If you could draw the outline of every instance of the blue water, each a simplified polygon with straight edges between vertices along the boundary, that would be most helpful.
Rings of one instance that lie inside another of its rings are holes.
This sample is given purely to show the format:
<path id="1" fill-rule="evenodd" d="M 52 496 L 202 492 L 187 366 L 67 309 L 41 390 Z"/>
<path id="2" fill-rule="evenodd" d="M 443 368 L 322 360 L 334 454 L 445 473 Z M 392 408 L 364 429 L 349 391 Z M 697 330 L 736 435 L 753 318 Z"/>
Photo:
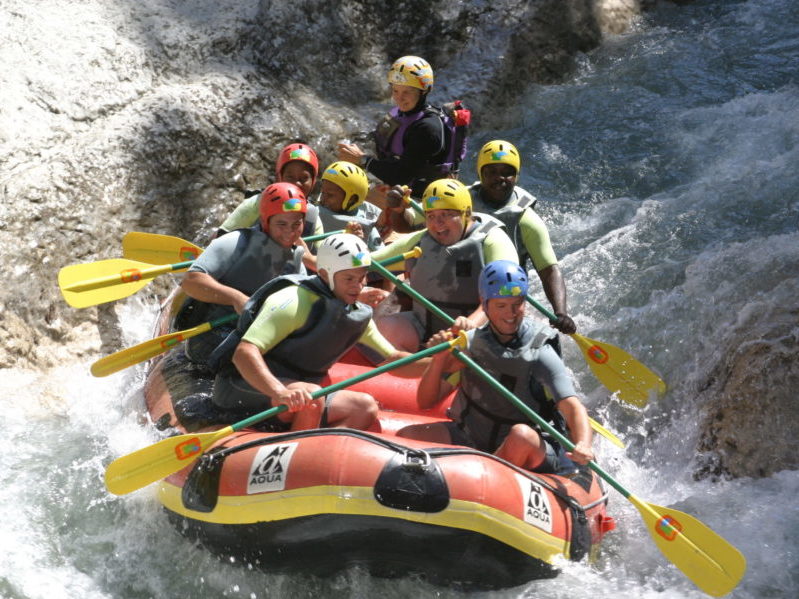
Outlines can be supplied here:
<path id="1" fill-rule="evenodd" d="M 521 185 L 538 196 L 568 282 L 570 307 L 583 333 L 622 347 L 661 374 L 671 387 L 666 397 L 638 411 L 609 398 L 582 365 L 578 351 L 568 344 L 565 354 L 592 413 L 630 444 L 625 452 L 597 441 L 600 461 L 623 485 L 643 499 L 689 512 L 737 546 L 748 559 L 749 570 L 732 598 L 799 597 L 799 558 L 797 554 L 799 473 L 786 470 L 766 479 L 693 480 L 701 407 L 698 393 L 725 350 L 747 340 L 748 332 L 763 319 L 784 317 L 796 304 L 799 267 L 799 3 L 788 0 L 753 1 L 702 1 L 679 7 L 664 3 L 628 34 L 608 38 L 601 48 L 581 58 L 576 73 L 561 85 L 533 86 L 519 104 L 517 122 L 509 130 L 481 132 L 472 148 L 493 137 L 514 141 L 523 153 Z M 101 482 L 105 464 L 156 439 L 140 422 L 142 370 L 134 370 L 99 381 L 88 376 L 87 366 L 39 375 L 11 371 L 0 382 L 7 405 L 2 418 L 7 450 L 0 455 L 0 502 L 5 508 L 0 546 L 0 598 L 286 597 L 462 597 L 457 591 L 432 587 L 412 579 L 376 580 L 355 568 L 332 580 L 268 575 L 229 560 L 220 562 L 172 531 L 149 488 L 122 498 L 108 496 Z M 704 596 L 657 551 L 632 505 L 611 490 L 611 511 L 618 521 L 596 565 L 566 564 L 560 577 L 485 596 L 555 599 L 580 597 L 675 598 Z M 155 307 L 135 298 L 121 308 L 129 345 L 146 338 Z M 39 389 L 37 402 L 17 391 L 23 388 Z M 788 326 L 787 334 L 798 334 L 795 317 Z"/>

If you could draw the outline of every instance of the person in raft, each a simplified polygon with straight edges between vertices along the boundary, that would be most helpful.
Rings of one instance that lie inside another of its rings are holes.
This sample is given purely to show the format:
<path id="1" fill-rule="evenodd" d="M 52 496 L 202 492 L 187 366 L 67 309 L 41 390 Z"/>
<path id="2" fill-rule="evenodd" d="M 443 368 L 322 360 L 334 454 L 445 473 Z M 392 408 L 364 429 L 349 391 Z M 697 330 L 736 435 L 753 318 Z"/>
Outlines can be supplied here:
<path id="1" fill-rule="evenodd" d="M 319 199 L 319 215 L 325 230 L 331 231 L 344 229 L 365 241 L 369 251 L 375 251 L 384 245 L 376 226 L 381 211 L 377 206 L 365 200 L 369 190 L 368 177 L 361 168 L 347 161 L 336 161 L 324 169 L 321 178 L 321 189 Z"/>
<path id="2" fill-rule="evenodd" d="M 188 297 L 175 317 L 174 330 L 181 330 L 234 313 L 240 313 L 249 297 L 264 284 L 280 275 L 306 273 L 301 259 L 306 249 L 299 244 L 307 208 L 306 196 L 295 184 L 281 182 L 270 185 L 262 192 L 259 203 L 259 221 L 252 227 L 233 231 L 213 240 L 189 268 L 182 281 L 181 288 Z M 217 327 L 204 334 L 190 338 L 184 345 L 185 354 L 193 363 L 206 364 L 211 351 L 232 331 L 235 325 Z"/>
<path id="3" fill-rule="evenodd" d="M 517 261 L 517 254 L 512 242 L 496 219 L 472 215 L 470 191 L 461 183 L 453 179 L 440 179 L 430 184 L 421 198 L 425 216 L 425 229 L 406 234 L 371 255 L 373 260 L 380 261 L 409 251 L 418 245 L 423 253 L 418 259 L 405 260 L 405 267 L 411 287 L 455 319 L 457 328 L 467 330 L 481 325 L 486 321 L 477 291 L 478 275 L 486 262 L 502 259 Z M 390 314 L 377 319 L 378 327 L 385 337 L 396 346 L 407 351 L 414 351 L 435 332 L 449 328 L 450 324 L 433 315 L 420 302 L 414 301 L 411 311 Z"/>
<path id="4" fill-rule="evenodd" d="M 378 405 L 371 395 L 345 389 L 316 400 L 311 397 L 331 366 L 356 343 L 362 344 L 389 362 L 410 355 L 394 348 L 379 332 L 372 319 L 372 309 L 358 301 L 371 260 L 365 242 L 350 234 L 336 234 L 326 239 L 318 251 L 318 275 L 280 277 L 259 290 L 241 316 L 237 329 L 217 351 L 222 366 L 214 382 L 213 401 L 217 408 L 245 417 L 283 404 L 289 409 L 268 422 L 274 430 L 301 430 L 320 427 L 344 427 L 368 430 L 377 417 Z M 419 377 L 429 359 L 402 366 L 393 372 L 401 376 Z"/>
<path id="5" fill-rule="evenodd" d="M 576 324 L 568 314 L 566 287 L 545 223 L 534 210 L 537 199 L 516 184 L 520 171 L 521 159 L 516 147 L 507 141 L 495 140 L 484 144 L 477 156 L 477 171 L 480 179 L 469 187 L 474 212 L 488 214 L 502 221 L 519 254 L 519 263 L 524 266 L 529 257 L 558 320 L 550 324 L 562 333 L 569 334 L 576 332 Z"/>
<path id="6" fill-rule="evenodd" d="M 317 155 L 311 147 L 303 143 L 291 143 L 281 149 L 276 162 L 276 182 L 285 182 L 294 184 L 302 190 L 306 198 L 310 199 L 315 186 L 319 169 L 319 163 Z M 248 196 L 223 222 L 216 233 L 216 237 L 237 229 L 250 228 L 258 222 L 259 216 L 259 205 L 262 191 Z M 312 203 L 308 203 L 302 237 L 321 234 L 325 231 L 318 215 L 318 207 Z M 311 244 L 311 248 L 317 249 L 319 244 Z M 307 251 L 306 260 L 311 254 Z M 305 266 L 311 266 L 307 261 Z"/>
<path id="7" fill-rule="evenodd" d="M 375 134 L 376 157 L 368 155 L 356 144 L 344 142 L 338 144 L 338 159 L 358 165 L 388 185 L 410 185 L 412 197 L 419 198 L 431 181 L 448 175 L 448 169 L 454 165 L 446 164 L 448 151 L 446 140 L 447 133 L 438 112 L 426 101 L 435 81 L 433 71 L 428 61 L 416 56 L 405 56 L 396 60 L 389 69 L 387 79 L 391 87 L 392 100 L 395 106 L 378 125 Z M 414 212 L 408 208 L 404 213 L 392 211 L 387 213 L 391 227 L 401 232 L 410 231 L 409 224 L 414 222 Z"/>
<path id="8" fill-rule="evenodd" d="M 427 409 L 439 402 L 457 385 L 457 393 L 449 412 L 453 422 L 411 425 L 400 430 L 398 436 L 437 443 L 465 445 L 490 453 L 526 469 L 549 473 L 572 474 L 576 471 L 575 463 L 583 465 L 594 459 L 590 421 L 583 405 L 576 395 L 571 379 L 562 361 L 548 342 L 557 335 L 555 330 L 539 321 L 524 316 L 524 309 L 529 280 L 525 272 L 516 262 L 494 261 L 485 266 L 479 280 L 479 292 L 488 320 L 486 325 L 467 332 L 468 347 L 464 352 L 497 379 L 507 385 L 512 392 L 574 443 L 574 449 L 568 452 L 554 439 L 536 429 L 514 405 L 498 394 L 479 376 L 448 352 L 433 356 L 418 386 L 417 401 L 420 408 Z M 441 331 L 429 343 L 438 343 L 453 336 L 451 331 Z"/>

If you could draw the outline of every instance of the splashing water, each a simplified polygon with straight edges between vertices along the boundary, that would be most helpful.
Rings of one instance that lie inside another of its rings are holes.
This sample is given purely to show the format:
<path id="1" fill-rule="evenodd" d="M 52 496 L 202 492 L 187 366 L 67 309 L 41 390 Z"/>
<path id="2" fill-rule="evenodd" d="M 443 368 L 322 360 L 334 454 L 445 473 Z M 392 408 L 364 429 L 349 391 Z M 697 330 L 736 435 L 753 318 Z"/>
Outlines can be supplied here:
<path id="1" fill-rule="evenodd" d="M 602 48 L 583 58 L 577 74 L 563 85 L 533 87 L 518 108 L 523 116 L 513 130 L 483 132 L 472 148 L 493 137 L 514 141 L 524 155 L 520 184 L 538 197 L 568 281 L 571 308 L 583 332 L 626 348 L 670 382 L 666 398 L 638 412 L 609 398 L 580 364 L 578 350 L 568 346 L 565 353 L 592 412 L 630 444 L 624 452 L 597 441 L 600 463 L 637 496 L 691 513 L 738 547 L 748 559 L 748 572 L 732 598 L 795 597 L 799 592 L 799 558 L 797 554 L 799 473 L 785 470 L 767 478 L 718 482 L 692 480 L 699 434 L 697 392 L 726 348 L 746 341 L 747 331 L 760 320 L 776 319 L 797 302 L 799 274 L 799 41 L 799 6 L 788 0 L 720 1 L 661 7 L 629 34 L 608 39 Z M 8 369 L 0 381 L 5 399 L 1 499 L 5 512 L 0 548 L 0 596 L 33 599 L 59 597 L 214 597 L 421 596 L 460 597 L 459 591 L 432 587 L 411 578 L 385 582 L 354 568 L 331 580 L 266 574 L 230 559 L 221 562 L 180 536 L 167 523 L 151 488 L 121 498 L 107 495 L 102 478 L 106 463 L 158 439 L 141 419 L 143 367 L 97 381 L 83 363 L 40 374 Z M 490 594 L 497 597 L 571 598 L 584 596 L 673 599 L 704 596 L 661 555 L 645 531 L 634 507 L 611 491 L 611 511 L 618 521 L 596 565 L 565 563 L 560 577 Z M 155 309 L 134 298 L 118 306 L 131 345 L 147 337 Z M 798 335 L 795 317 L 785 333 Z"/>

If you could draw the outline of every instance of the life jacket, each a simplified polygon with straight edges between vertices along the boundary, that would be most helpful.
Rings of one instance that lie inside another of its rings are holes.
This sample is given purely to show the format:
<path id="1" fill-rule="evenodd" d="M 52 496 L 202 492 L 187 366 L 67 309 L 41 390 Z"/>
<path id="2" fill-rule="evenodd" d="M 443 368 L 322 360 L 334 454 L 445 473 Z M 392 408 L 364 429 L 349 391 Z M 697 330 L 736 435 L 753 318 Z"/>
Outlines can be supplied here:
<path id="1" fill-rule="evenodd" d="M 354 221 L 360 224 L 363 230 L 365 240 L 369 246 L 371 232 L 375 227 L 381 212 L 375 205 L 368 202 L 362 202 L 354 212 L 335 213 L 324 206 L 319 206 L 317 209 L 325 231 L 333 231 L 345 228 L 348 223 Z M 378 248 L 370 245 L 368 249 L 372 251 Z"/>
<path id="2" fill-rule="evenodd" d="M 278 291 L 290 285 L 299 285 L 320 297 L 312 306 L 307 320 L 302 327 L 294 331 L 264 355 L 264 359 L 270 370 L 277 377 L 316 383 L 323 379 L 330 367 L 353 346 L 365 331 L 372 317 L 372 308 L 358 302 L 350 306 L 339 300 L 324 282 L 316 275 L 286 275 L 268 282 L 254 293 L 247 302 L 239 318 L 236 328 L 212 353 L 209 364 L 213 370 L 219 370 L 222 376 L 235 375 L 235 369 L 231 361 L 236 347 L 257 316 L 267 298 Z"/>
<path id="3" fill-rule="evenodd" d="M 482 199 L 481 194 L 482 186 L 479 180 L 469 187 L 470 194 L 472 199 L 472 208 L 473 212 L 489 214 L 502 222 L 506 232 L 513 242 L 519 256 L 519 263 L 524 265 L 529 255 L 523 240 L 520 227 L 520 219 L 527 208 L 534 209 L 538 200 L 532 195 L 516 185 L 505 204 L 498 208 Z"/>
<path id="4" fill-rule="evenodd" d="M 542 348 L 557 337 L 557 332 L 546 324 L 525 317 L 520 326 L 516 343 L 511 348 L 498 342 L 488 324 L 467 332 L 469 356 L 546 421 L 554 423 L 556 429 L 565 434 L 565 422 L 541 384 L 535 379 L 535 371 Z M 461 381 L 449 414 L 469 435 L 483 451 L 493 452 L 516 423 L 527 423 L 535 427 L 518 408 L 495 391 L 483 378 L 467 368 L 460 371 Z"/>
<path id="5" fill-rule="evenodd" d="M 410 125 L 429 115 L 437 115 L 442 127 L 442 145 L 434 155 L 432 161 L 418 179 L 436 179 L 457 174 L 461 163 L 466 156 L 471 113 L 469 109 L 465 108 L 459 99 L 440 107 L 427 105 L 421 110 L 411 113 L 402 113 L 397 106 L 392 108 L 378 124 L 375 133 L 375 139 L 378 158 L 383 160 L 404 155 L 404 142 L 405 134 Z"/>
<path id="6" fill-rule="evenodd" d="M 478 290 L 478 279 L 485 262 L 483 251 L 483 242 L 489 231 L 498 226 L 497 221 L 491 219 L 480 220 L 471 225 L 464 238 L 449 246 L 440 245 L 427 231 L 422 235 L 419 242 L 422 253 L 420 257 L 406 260 L 406 268 L 409 272 L 410 286 L 453 318 L 471 313 L 477 308 L 480 302 Z M 419 302 L 413 300 L 413 311 L 425 327 L 425 338 L 438 330 L 449 328 L 450 324 L 436 317 Z"/>
<path id="7" fill-rule="evenodd" d="M 302 256 L 305 250 L 300 246 L 284 249 L 261 230 L 259 223 L 248 229 L 239 229 L 227 235 L 239 235 L 234 251 L 231 268 L 218 279 L 220 283 L 236 289 L 249 296 L 270 280 L 281 275 L 303 273 Z M 173 325 L 176 330 L 183 330 L 204 322 L 235 313 L 233 307 L 205 302 L 189 297 L 183 304 L 177 314 Z"/>

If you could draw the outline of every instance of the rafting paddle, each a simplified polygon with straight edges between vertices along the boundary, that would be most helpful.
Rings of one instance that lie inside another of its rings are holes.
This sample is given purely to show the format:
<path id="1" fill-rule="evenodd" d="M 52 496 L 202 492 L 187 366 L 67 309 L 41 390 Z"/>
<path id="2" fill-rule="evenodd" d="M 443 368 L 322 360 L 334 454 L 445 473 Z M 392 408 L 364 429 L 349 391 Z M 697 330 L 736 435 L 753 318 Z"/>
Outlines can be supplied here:
<path id="1" fill-rule="evenodd" d="M 197 259 L 204 249 L 188 241 L 178 237 L 160 234 L 140 232 L 129 232 L 123 237 L 122 244 L 124 258 L 152 264 L 168 264 L 173 262 Z M 302 238 L 307 243 L 317 241 L 337 233 L 342 233 L 343 229 Z"/>
<path id="2" fill-rule="evenodd" d="M 123 258 L 66 266 L 59 271 L 58 280 L 62 295 L 69 305 L 76 308 L 83 308 L 118 300 L 132 295 L 145 286 L 154 278 L 164 273 L 185 271 L 193 262 L 194 258 L 173 264 L 156 264 Z M 161 235 L 149 234 L 135 234 L 129 244 L 128 254 L 146 256 L 160 260 L 175 251 L 187 255 L 201 249 L 184 240 Z M 149 251 L 142 244 L 144 239 L 152 239 L 155 235 L 153 250 Z M 337 233 L 333 231 L 328 233 L 309 237 L 304 239 L 313 241 Z M 123 238 L 123 254 L 125 250 Z"/>
<path id="3" fill-rule="evenodd" d="M 454 319 L 439 308 L 389 271 L 384 268 L 382 264 L 373 262 L 370 268 L 372 268 L 391 281 L 399 288 L 422 303 L 427 309 L 434 313 L 437 317 L 450 324 L 454 324 Z M 593 430 L 610 441 L 618 447 L 624 449 L 625 445 L 619 438 L 593 419 L 589 417 L 589 421 Z M 413 249 L 416 253 L 415 257 L 421 256 L 422 249 L 418 247 Z"/>
<path id="4" fill-rule="evenodd" d="M 165 352 L 186 340 L 238 319 L 239 315 L 234 313 L 219 318 L 184 330 L 165 334 L 111 354 L 94 362 L 90 369 L 93 376 L 98 377 L 104 377 L 134 365 L 148 360 Z"/>
<path id="5" fill-rule="evenodd" d="M 746 571 L 746 560 L 739 550 L 696 518 L 678 510 L 649 503 L 633 495 L 592 460 L 588 466 L 634 505 L 641 515 L 648 532 L 662 553 L 705 593 L 717 597 L 727 594 L 736 587 Z M 575 446 L 570 441 L 502 385 L 491 375 L 458 348 L 453 348 L 453 354 L 480 376 L 528 417 L 552 436 L 570 452 Z"/>
<path id="6" fill-rule="evenodd" d="M 186 240 L 168 235 L 140 232 L 127 232 L 122 240 L 123 258 L 156 265 L 166 264 L 197 259 L 204 249 Z"/>
<path id="7" fill-rule="evenodd" d="M 165 334 L 111 354 L 94 362 L 91 367 L 91 373 L 96 377 L 104 377 L 157 356 L 169 350 L 185 340 L 204 333 L 238 318 L 238 314 L 231 314 L 211 321 L 200 324 L 192 328 Z M 381 265 L 388 266 L 421 255 L 417 247 L 398 256 L 381 261 Z"/>
<path id="8" fill-rule="evenodd" d="M 576 333 L 569 335 L 577 344 L 590 368 L 599 381 L 609 390 L 616 393 L 619 399 L 638 407 L 644 407 L 653 391 L 658 397 L 666 392 L 666 384 L 660 377 L 625 351 L 613 345 L 588 338 Z M 558 318 L 532 297 L 526 296 L 527 301 L 553 322 Z"/>
<path id="9" fill-rule="evenodd" d="M 59 271 L 58 282 L 63 296 L 69 305 L 76 308 L 84 308 L 121 299 L 130 296 L 148 284 L 154 278 L 164 273 L 186 271 L 194 260 L 185 261 L 173 264 L 157 265 L 121 258 L 117 258 L 88 263 L 66 266 Z"/>
<path id="10" fill-rule="evenodd" d="M 112 493 L 118 495 L 126 494 L 162 479 L 194 462 L 204 451 L 220 440 L 240 430 L 281 413 L 287 409 L 285 405 L 279 405 L 214 432 L 187 434 L 170 437 L 154 444 L 117 459 L 110 463 L 105 472 L 105 481 L 107 489 Z M 459 337 L 451 341 L 445 342 L 315 391 L 311 395 L 315 399 L 418 360 L 449 349 L 461 343 L 463 338 Z"/>

